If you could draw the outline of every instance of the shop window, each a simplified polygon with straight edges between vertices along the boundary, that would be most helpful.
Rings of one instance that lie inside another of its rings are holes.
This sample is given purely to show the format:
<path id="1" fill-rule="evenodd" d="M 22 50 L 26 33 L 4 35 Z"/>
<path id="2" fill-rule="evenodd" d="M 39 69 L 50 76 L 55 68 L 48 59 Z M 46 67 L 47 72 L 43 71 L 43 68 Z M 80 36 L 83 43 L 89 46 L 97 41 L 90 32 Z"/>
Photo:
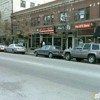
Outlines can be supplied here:
<path id="1" fill-rule="evenodd" d="M 94 38 L 92 37 L 86 37 L 86 43 L 89 43 L 94 42 Z"/>
<path id="2" fill-rule="evenodd" d="M 26 1 L 22 0 L 21 1 L 20 6 L 22 7 L 26 7 Z"/>

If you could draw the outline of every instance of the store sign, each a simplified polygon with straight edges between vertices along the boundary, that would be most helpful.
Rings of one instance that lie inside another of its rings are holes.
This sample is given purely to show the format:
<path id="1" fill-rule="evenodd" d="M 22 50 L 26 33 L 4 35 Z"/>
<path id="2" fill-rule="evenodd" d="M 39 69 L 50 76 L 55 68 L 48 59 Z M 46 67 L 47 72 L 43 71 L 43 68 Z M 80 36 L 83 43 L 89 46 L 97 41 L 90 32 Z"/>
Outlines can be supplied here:
<path id="1" fill-rule="evenodd" d="M 75 25 L 75 29 L 76 29 L 89 28 L 94 27 L 94 23 L 81 23 L 83 24 L 79 24 Z"/>
<path id="2" fill-rule="evenodd" d="M 54 28 L 52 27 L 48 27 L 44 28 L 40 28 L 39 27 L 38 32 L 43 33 L 54 33 Z"/>
<path id="3" fill-rule="evenodd" d="M 60 30 L 65 30 L 63 29 L 67 30 L 70 30 L 71 29 L 71 25 L 64 25 L 66 26 L 62 25 L 64 26 L 57 26 L 57 29 Z"/>

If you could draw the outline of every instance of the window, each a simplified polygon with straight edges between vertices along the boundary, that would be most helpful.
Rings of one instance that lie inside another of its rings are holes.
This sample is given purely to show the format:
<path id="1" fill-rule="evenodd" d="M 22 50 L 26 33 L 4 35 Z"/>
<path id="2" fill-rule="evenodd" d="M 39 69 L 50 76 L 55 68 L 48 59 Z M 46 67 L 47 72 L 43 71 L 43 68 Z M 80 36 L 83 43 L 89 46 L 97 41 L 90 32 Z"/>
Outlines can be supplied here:
<path id="1" fill-rule="evenodd" d="M 52 15 L 48 15 L 44 16 L 44 25 L 48 25 L 53 24 L 54 17 L 53 13 Z"/>
<path id="2" fill-rule="evenodd" d="M 62 12 L 61 14 L 60 12 L 60 22 L 66 22 L 68 20 L 68 16 L 66 12 Z"/>
<path id="3" fill-rule="evenodd" d="M 75 10 L 74 13 L 74 20 L 77 21 L 78 19 L 78 10 Z"/>
<path id="4" fill-rule="evenodd" d="M 92 45 L 92 50 L 99 50 L 99 45 L 95 44 Z"/>
<path id="5" fill-rule="evenodd" d="M 80 44 L 82 45 L 78 45 L 77 47 L 74 48 L 77 49 L 82 49 L 84 44 Z"/>
<path id="6" fill-rule="evenodd" d="M 90 7 L 85 7 L 87 8 L 76 9 L 74 12 L 74 20 L 77 21 L 88 20 L 90 17 Z"/>
<path id="7" fill-rule="evenodd" d="M 26 7 L 26 1 L 22 0 L 21 1 L 21 5 L 19 6 L 23 7 Z"/>
<path id="8" fill-rule="evenodd" d="M 35 3 L 31 2 L 30 3 L 30 7 L 34 7 L 35 5 Z"/>
<path id="9" fill-rule="evenodd" d="M 90 17 L 90 13 L 89 15 L 90 11 L 90 7 L 87 7 L 86 10 L 86 19 L 87 21 Z"/>
<path id="10" fill-rule="evenodd" d="M 31 26 L 38 26 L 40 23 L 40 18 L 38 17 L 36 18 L 32 18 L 31 21 Z"/>
<path id="11" fill-rule="evenodd" d="M 91 45 L 92 44 L 85 44 L 84 48 L 82 48 L 86 50 L 90 49 Z"/>
<path id="12" fill-rule="evenodd" d="M 81 9 L 79 9 L 79 20 L 84 20 L 85 18 L 85 9 L 83 8 Z"/>

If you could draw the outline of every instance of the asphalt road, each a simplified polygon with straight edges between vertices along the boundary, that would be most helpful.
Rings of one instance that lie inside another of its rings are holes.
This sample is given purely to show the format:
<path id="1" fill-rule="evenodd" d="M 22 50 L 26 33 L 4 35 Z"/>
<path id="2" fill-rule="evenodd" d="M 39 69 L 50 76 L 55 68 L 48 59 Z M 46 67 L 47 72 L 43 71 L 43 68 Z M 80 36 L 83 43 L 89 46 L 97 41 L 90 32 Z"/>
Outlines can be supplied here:
<path id="1" fill-rule="evenodd" d="M 15 54 L 7 53 L 0 52 L 0 100 L 96 100 L 92 98 L 93 92 L 95 92 L 98 94 L 100 91 L 100 64 L 91 64 L 80 62 L 71 61 L 67 61 L 63 59 L 53 59 L 42 57 L 36 57 L 28 55 Z"/>

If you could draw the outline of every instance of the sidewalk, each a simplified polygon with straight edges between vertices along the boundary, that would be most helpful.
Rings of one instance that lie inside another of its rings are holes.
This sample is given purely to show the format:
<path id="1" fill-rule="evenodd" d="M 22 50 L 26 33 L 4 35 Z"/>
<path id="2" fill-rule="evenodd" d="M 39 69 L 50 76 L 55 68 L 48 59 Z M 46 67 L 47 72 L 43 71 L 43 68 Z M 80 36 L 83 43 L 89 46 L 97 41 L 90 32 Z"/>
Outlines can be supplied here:
<path id="1" fill-rule="evenodd" d="M 26 52 L 27 55 L 33 55 L 33 50 L 28 49 Z"/>

